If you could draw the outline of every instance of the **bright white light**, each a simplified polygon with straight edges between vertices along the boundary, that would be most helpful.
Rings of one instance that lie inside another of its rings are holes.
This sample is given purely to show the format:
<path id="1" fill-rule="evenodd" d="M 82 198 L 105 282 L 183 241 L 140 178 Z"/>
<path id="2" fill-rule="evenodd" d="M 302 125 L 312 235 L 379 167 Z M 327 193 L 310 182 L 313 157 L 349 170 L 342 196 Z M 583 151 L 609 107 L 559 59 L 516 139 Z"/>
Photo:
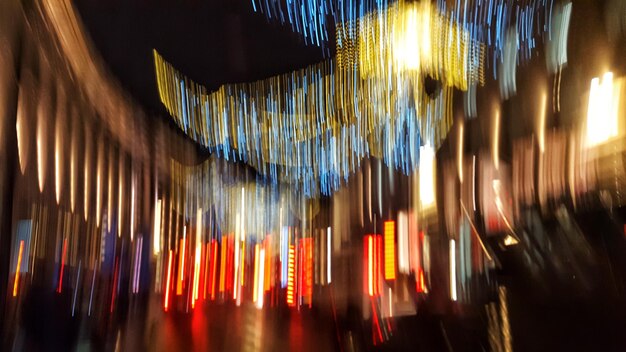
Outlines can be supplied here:
<path id="1" fill-rule="evenodd" d="M 409 274 L 410 268 L 409 262 L 408 225 L 408 217 L 406 212 L 399 212 L 397 221 L 398 225 L 398 271 L 401 273 Z"/>
<path id="2" fill-rule="evenodd" d="M 327 248 L 326 252 L 327 256 L 327 266 L 326 264 L 327 272 L 327 283 L 330 284 L 331 282 L 331 232 L 331 226 L 327 227 L 327 237 L 326 235 L 327 241 Z"/>
<path id="3" fill-rule="evenodd" d="M 498 170 L 499 168 L 499 155 L 500 133 L 500 112 L 496 110 L 494 117 L 493 133 L 492 150 L 493 161 L 495 169 Z"/>
<path id="4" fill-rule="evenodd" d="M 456 258 L 455 254 L 456 250 L 455 245 L 455 240 L 451 238 L 450 242 L 449 251 L 450 274 L 450 295 L 452 300 L 455 301 L 457 300 L 456 277 Z"/>
<path id="5" fill-rule="evenodd" d="M 592 147 L 601 144 L 618 135 L 618 118 L 619 96 L 619 86 L 613 84 L 613 74 L 607 71 L 602 78 L 602 82 L 597 78 L 592 79 L 591 84 L 587 116 L 586 137 L 587 146 Z"/>
<path id="6" fill-rule="evenodd" d="M 407 6 L 407 10 L 402 14 L 402 18 L 399 25 L 394 32 L 394 55 L 398 65 L 398 67 L 414 70 L 419 69 L 420 62 L 419 39 L 419 15 L 417 6 Z"/>
<path id="7" fill-rule="evenodd" d="M 518 244 L 518 242 L 515 238 L 508 234 L 504 241 L 505 246 L 510 246 Z"/>
<path id="8" fill-rule="evenodd" d="M 153 254 L 158 255 L 161 250 L 160 236 L 161 222 L 161 213 L 162 203 L 161 199 L 157 199 L 155 206 L 154 222 L 153 235 Z"/>
<path id="9" fill-rule="evenodd" d="M 257 297 L 256 306 L 259 310 L 263 308 L 264 300 L 264 288 L 265 270 L 264 266 L 265 262 L 265 249 L 261 247 L 260 252 L 258 271 L 258 276 Z"/>
<path id="10" fill-rule="evenodd" d="M 201 208 L 197 209 L 196 220 L 196 246 L 201 246 L 202 242 L 202 230 L 203 222 L 202 220 L 203 210 L 204 209 Z"/>

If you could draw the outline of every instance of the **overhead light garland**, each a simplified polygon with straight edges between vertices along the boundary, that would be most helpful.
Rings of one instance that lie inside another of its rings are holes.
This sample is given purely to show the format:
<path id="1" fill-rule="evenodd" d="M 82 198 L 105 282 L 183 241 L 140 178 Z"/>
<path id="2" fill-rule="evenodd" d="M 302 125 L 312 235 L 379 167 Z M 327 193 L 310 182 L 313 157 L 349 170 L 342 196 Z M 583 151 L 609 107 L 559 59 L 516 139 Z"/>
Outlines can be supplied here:
<path id="1" fill-rule="evenodd" d="M 406 79 L 402 76 L 391 76 L 389 83 L 381 78 L 361 79 L 358 70 L 339 68 L 335 61 L 324 62 L 293 73 L 278 76 L 252 83 L 226 85 L 211 93 L 178 72 L 155 51 L 154 55 L 160 98 L 178 125 L 193 139 L 225 159 L 236 159 L 244 161 L 275 182 L 287 182 L 310 197 L 332 193 L 358 168 L 362 159 L 369 156 L 381 157 L 387 163 L 410 173 L 418 164 L 421 138 L 425 137 L 437 144 L 445 135 L 451 123 L 451 89 L 445 88 L 431 96 L 426 93 L 415 75 L 415 79 Z"/>
<path id="2" fill-rule="evenodd" d="M 288 182 L 297 190 L 310 197 L 329 194 L 338 189 L 359 166 L 363 158 L 374 156 L 407 173 L 418 167 L 420 146 L 425 142 L 436 148 L 451 126 L 452 92 L 454 88 L 464 90 L 483 84 L 488 57 L 498 58 L 501 31 L 514 21 L 518 21 L 520 50 L 534 46 L 533 14 L 547 4 L 544 0 L 512 3 L 494 0 L 479 1 L 471 6 L 464 0 L 463 12 L 455 7 L 447 8 L 447 2 L 408 2 L 401 0 L 389 3 L 383 1 L 355 3 L 341 1 L 339 7 L 323 2 L 306 4 L 308 15 L 303 17 L 292 8 L 281 18 L 293 21 L 297 14 L 302 21 L 295 23 L 296 29 L 309 31 L 307 16 L 314 16 L 314 8 L 336 17 L 337 54 L 335 58 L 289 73 L 250 83 L 227 84 L 212 92 L 180 73 L 155 50 L 154 57 L 158 88 L 161 100 L 178 125 L 194 140 L 226 159 L 240 160 L 256 168 L 260 174 L 276 182 Z M 279 14 L 281 7 L 270 0 L 254 5 L 269 16 Z M 496 34 L 492 39 L 491 29 L 484 32 L 478 24 L 490 25 L 494 15 Z M 439 88 L 426 93 L 425 78 L 431 77 Z M 285 6 L 295 6 L 298 0 L 290 0 Z M 318 31 L 325 22 L 320 19 L 316 23 Z"/>
<path id="3" fill-rule="evenodd" d="M 555 0 L 435 0 L 423 0 L 418 3 L 436 6 L 437 11 L 468 33 L 471 40 L 481 42 L 489 47 L 493 65 L 494 78 L 496 78 L 497 61 L 501 59 L 506 46 L 506 33 L 510 27 L 515 31 L 518 39 L 517 46 L 520 62 L 524 62 L 530 58 L 539 38 L 543 38 L 546 33 L 551 33 L 551 19 Z M 405 1 L 390 0 L 251 0 L 253 11 L 263 13 L 268 20 L 290 25 L 294 32 L 301 34 L 306 44 L 322 47 L 325 54 L 329 54 L 328 43 L 332 37 L 329 34 L 334 26 L 344 23 L 356 22 L 366 17 L 379 17 L 379 22 L 382 22 L 388 8 Z M 353 31 L 351 40 L 355 40 L 361 33 Z"/>

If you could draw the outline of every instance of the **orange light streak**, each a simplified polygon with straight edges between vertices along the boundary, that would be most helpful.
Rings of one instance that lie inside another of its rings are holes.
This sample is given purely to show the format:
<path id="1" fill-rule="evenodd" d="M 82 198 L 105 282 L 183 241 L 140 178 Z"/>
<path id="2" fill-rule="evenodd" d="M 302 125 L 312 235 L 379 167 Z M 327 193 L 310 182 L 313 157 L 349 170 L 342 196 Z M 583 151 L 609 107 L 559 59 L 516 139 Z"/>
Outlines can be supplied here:
<path id="1" fill-rule="evenodd" d="M 167 275 L 165 291 L 164 310 L 167 311 L 169 306 L 169 295 L 171 279 L 171 274 L 172 264 L 173 254 L 172 250 L 169 250 L 168 268 Z"/>
<path id="2" fill-rule="evenodd" d="M 395 221 L 386 221 L 384 224 L 384 252 L 385 256 L 384 260 L 384 275 L 386 280 L 395 280 L 396 276 L 395 267 L 395 243 L 394 239 L 395 231 Z"/>
<path id="3" fill-rule="evenodd" d="M 290 307 L 295 305 L 294 296 L 295 262 L 295 248 L 293 245 L 289 245 L 288 260 L 288 271 L 287 294 L 287 303 Z"/>
<path id="4" fill-rule="evenodd" d="M 269 291 L 271 287 L 271 267 L 270 269 L 271 263 L 271 236 L 267 234 L 264 245 L 265 249 L 264 282 L 264 291 Z"/>
<path id="5" fill-rule="evenodd" d="M 185 252 L 185 238 L 180 239 L 180 243 L 179 264 L 179 273 L 178 277 L 176 295 L 182 295 L 184 275 Z"/>
<path id="6" fill-rule="evenodd" d="M 13 292 L 13 297 L 16 297 L 18 289 L 19 279 L 20 270 L 22 258 L 24 242 L 25 241 L 21 240 L 19 250 L 17 264 L 15 278 Z"/>

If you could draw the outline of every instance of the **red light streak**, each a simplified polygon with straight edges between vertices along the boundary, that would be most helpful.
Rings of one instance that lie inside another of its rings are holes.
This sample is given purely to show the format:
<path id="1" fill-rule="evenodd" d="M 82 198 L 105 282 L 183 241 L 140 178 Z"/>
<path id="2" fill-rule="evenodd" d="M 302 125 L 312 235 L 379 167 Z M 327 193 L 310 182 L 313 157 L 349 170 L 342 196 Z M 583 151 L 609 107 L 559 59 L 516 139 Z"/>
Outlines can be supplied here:
<path id="1" fill-rule="evenodd" d="M 374 251 L 375 260 L 374 269 L 374 295 L 380 295 L 380 290 L 381 284 L 380 285 L 381 278 L 380 280 L 382 264 L 383 259 L 382 256 L 383 241 L 382 236 L 378 235 L 373 236 L 375 240 Z"/>
<path id="2" fill-rule="evenodd" d="M 210 245 L 208 241 L 205 246 L 204 255 L 205 259 L 203 269 L 202 267 L 203 279 L 203 299 L 206 300 L 207 292 L 207 287 L 209 279 L 210 264 L 209 260 L 211 251 L 210 250 Z"/>
<path id="3" fill-rule="evenodd" d="M 64 244 L 63 244 L 61 268 L 59 282 L 57 290 L 58 294 L 62 292 L 62 285 L 64 269 L 66 252 L 67 248 L 67 239 L 64 239 Z"/>
<path id="4" fill-rule="evenodd" d="M 313 283 L 313 263 L 312 242 L 312 238 L 307 238 L 303 240 L 304 262 L 304 268 L 305 273 L 304 278 L 304 288 L 303 292 L 307 299 L 309 304 L 310 309 L 312 305 Z"/>
<path id="5" fill-rule="evenodd" d="M 168 268 L 167 275 L 165 291 L 164 309 L 167 313 L 168 310 L 169 304 L 169 294 L 170 288 L 171 278 L 172 260 L 173 254 L 172 250 L 169 250 Z"/>
<path id="6" fill-rule="evenodd" d="M 373 300 L 370 300 L 372 307 L 373 319 L 372 317 L 375 326 L 377 329 L 379 340 L 381 343 L 383 340 L 381 329 L 379 322 L 377 311 Z M 376 343 L 376 340 L 374 340 L 374 343 Z"/>
<path id="7" fill-rule="evenodd" d="M 213 240 L 212 244 L 213 250 L 213 256 L 211 259 L 212 268 L 211 275 L 211 299 L 214 300 L 215 298 L 215 292 L 217 268 L 217 256 L 218 250 L 217 246 L 218 244 L 216 240 Z"/>
<path id="8" fill-rule="evenodd" d="M 118 260 L 116 257 L 114 272 L 114 279 L 112 291 L 111 302 L 110 308 L 110 312 L 113 313 L 115 300 L 115 297 L 117 289 L 118 266 Z"/>
<path id="9" fill-rule="evenodd" d="M 425 292 L 424 274 L 422 268 L 420 268 L 418 273 L 416 282 L 417 290 L 418 293 L 422 293 Z"/>
<path id="10" fill-rule="evenodd" d="M 370 297 L 374 296 L 374 244 L 374 240 L 372 235 L 366 236 L 367 240 L 367 265 L 368 281 L 367 279 L 368 285 L 368 293 Z"/>
<path id="11" fill-rule="evenodd" d="M 17 262 L 15 278 L 13 292 L 13 297 L 16 297 L 18 289 L 19 277 L 21 264 L 23 251 L 24 242 L 25 241 L 21 240 L 19 250 Z"/>

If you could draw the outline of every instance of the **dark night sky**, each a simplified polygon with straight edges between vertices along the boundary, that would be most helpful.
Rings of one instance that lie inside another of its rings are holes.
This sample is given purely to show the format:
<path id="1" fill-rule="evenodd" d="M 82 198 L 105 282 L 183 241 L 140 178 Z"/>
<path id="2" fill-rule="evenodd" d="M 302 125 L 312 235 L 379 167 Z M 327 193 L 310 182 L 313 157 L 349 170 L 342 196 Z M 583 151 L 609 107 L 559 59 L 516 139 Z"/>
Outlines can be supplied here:
<path id="1" fill-rule="evenodd" d="M 137 101 L 150 113 L 165 114 L 165 110 L 159 102 L 152 59 L 152 49 L 156 48 L 165 58 L 190 78 L 212 90 L 225 83 L 251 81 L 286 72 L 323 60 L 322 51 L 316 47 L 306 47 L 298 34 L 292 33 L 290 27 L 268 22 L 263 14 L 253 12 L 251 2 L 247 0 L 194 0 L 178 1 L 156 0 L 77 0 L 75 3 L 94 43 L 112 72 Z"/>

